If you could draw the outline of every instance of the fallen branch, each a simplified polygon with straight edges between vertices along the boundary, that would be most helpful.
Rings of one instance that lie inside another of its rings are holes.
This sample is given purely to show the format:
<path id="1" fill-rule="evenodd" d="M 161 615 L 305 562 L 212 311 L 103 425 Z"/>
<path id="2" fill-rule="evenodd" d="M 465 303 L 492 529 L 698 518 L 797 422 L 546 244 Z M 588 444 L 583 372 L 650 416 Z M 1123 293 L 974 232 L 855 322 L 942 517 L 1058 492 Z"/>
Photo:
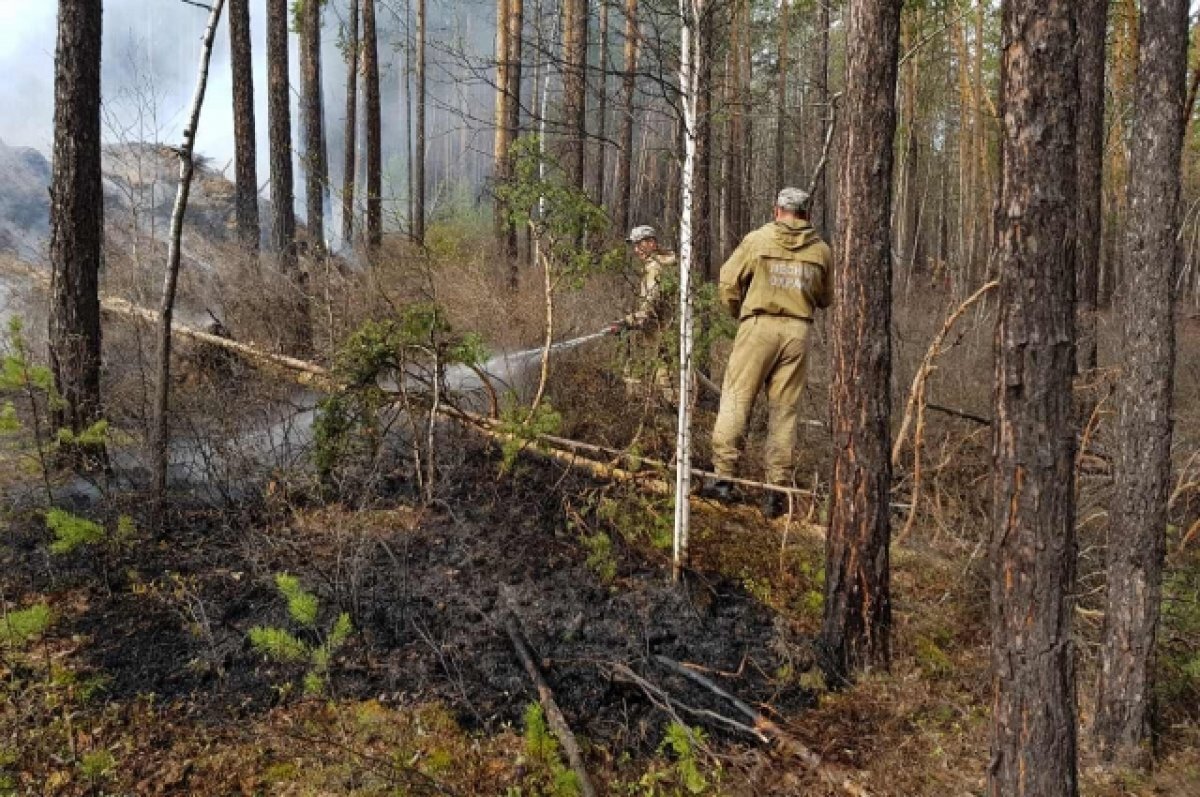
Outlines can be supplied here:
<path id="1" fill-rule="evenodd" d="M 517 626 L 515 614 L 510 606 L 503 614 L 503 624 L 513 646 L 530 679 L 535 685 L 548 725 L 558 739 L 579 782 L 580 792 L 583 797 L 595 797 L 596 793 L 587 773 L 577 741 L 556 702 L 552 691 L 542 675 L 529 650 Z"/>

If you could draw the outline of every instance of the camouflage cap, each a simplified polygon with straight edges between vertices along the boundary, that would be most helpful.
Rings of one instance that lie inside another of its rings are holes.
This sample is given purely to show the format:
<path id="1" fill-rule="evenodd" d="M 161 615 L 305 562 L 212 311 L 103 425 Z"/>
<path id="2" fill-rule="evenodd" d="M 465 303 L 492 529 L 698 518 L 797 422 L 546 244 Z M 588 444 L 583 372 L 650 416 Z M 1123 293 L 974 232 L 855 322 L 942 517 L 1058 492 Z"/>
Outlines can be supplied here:
<path id="1" fill-rule="evenodd" d="M 807 205 L 810 199 L 810 194 L 802 189 L 793 187 L 785 187 L 779 193 L 776 200 L 776 206 L 787 211 L 797 212 L 803 210 Z"/>
<path id="2" fill-rule="evenodd" d="M 633 228 L 626 239 L 628 243 L 636 244 L 649 239 L 657 239 L 657 232 L 653 227 L 646 225 L 641 225 Z"/>

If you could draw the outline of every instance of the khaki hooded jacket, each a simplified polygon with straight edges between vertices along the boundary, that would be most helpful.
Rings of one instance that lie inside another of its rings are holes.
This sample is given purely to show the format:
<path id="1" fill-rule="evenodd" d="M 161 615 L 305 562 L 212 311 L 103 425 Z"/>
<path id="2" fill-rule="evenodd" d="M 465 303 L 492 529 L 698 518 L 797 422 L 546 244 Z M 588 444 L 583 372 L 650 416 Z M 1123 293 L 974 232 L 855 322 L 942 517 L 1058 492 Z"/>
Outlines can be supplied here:
<path id="1" fill-rule="evenodd" d="M 815 309 L 829 307 L 832 303 L 831 250 L 807 220 L 772 221 L 749 233 L 723 266 L 720 273 L 719 298 L 731 314 L 740 320 L 759 315 L 792 317 L 812 321 Z"/>

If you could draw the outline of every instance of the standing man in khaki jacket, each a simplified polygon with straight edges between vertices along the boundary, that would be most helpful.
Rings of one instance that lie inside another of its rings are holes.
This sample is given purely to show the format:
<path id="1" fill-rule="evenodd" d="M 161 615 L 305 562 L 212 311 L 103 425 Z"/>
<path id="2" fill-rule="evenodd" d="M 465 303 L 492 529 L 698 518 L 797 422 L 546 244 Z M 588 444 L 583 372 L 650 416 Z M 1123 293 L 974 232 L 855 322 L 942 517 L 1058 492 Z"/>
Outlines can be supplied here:
<path id="1" fill-rule="evenodd" d="M 645 224 L 632 229 L 627 239 L 643 266 L 636 309 L 606 330 L 611 334 L 618 334 L 626 330 L 638 331 L 638 356 L 627 365 L 624 377 L 628 393 L 635 394 L 643 383 L 642 373 L 653 377 L 653 382 L 668 403 L 674 401 L 674 381 L 668 363 L 671 354 L 664 350 L 664 332 L 671 318 L 671 296 L 664 283 L 676 280 L 678 267 L 676 255 L 659 247 L 656 229 Z"/>
<path id="2" fill-rule="evenodd" d="M 805 217 L 809 194 L 798 188 L 784 188 L 777 197 L 773 221 L 748 234 L 720 271 L 719 300 L 740 323 L 725 373 L 719 410 L 712 437 L 713 465 L 718 477 L 704 493 L 720 500 L 731 500 L 734 490 L 728 478 L 735 476 L 740 447 L 757 393 L 765 386 L 770 414 L 765 454 L 766 482 L 785 485 L 790 480 L 798 407 L 805 381 L 809 333 L 816 309 L 831 306 L 831 250 Z M 761 507 L 767 518 L 778 517 L 785 508 L 785 495 L 768 491 Z"/>

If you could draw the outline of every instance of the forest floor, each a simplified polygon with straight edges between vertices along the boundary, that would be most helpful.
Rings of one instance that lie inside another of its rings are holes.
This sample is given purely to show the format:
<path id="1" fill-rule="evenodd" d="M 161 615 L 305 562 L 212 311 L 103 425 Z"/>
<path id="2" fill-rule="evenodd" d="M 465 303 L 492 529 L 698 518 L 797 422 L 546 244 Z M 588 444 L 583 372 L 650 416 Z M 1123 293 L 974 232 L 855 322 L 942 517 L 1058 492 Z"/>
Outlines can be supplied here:
<path id="1" fill-rule="evenodd" d="M 440 427 L 437 499 L 422 502 L 406 465 L 369 496 L 350 491 L 331 499 L 280 473 L 255 500 L 221 506 L 179 499 L 158 536 L 148 532 L 144 497 L 121 491 L 67 505 L 103 530 L 61 553 L 35 496 L 40 472 L 18 445 L 0 449 L 0 492 L 10 497 L 0 522 L 0 795 L 570 795 L 565 759 L 531 708 L 538 696 L 506 630 L 510 619 L 527 641 L 580 745 L 601 795 L 953 795 L 985 793 L 991 688 L 986 557 L 989 431 L 977 422 L 939 414 L 925 429 L 926 472 L 916 523 L 901 540 L 914 490 L 907 457 L 898 470 L 893 521 L 893 665 L 835 693 L 824 689 L 813 641 L 820 626 L 829 443 L 819 417 L 800 431 L 798 475 L 817 494 L 790 517 L 767 522 L 753 506 L 694 501 L 691 565 L 681 585 L 670 583 L 670 499 L 529 453 L 509 468 L 497 444 L 449 421 Z M 1100 771 L 1087 737 L 1102 596 L 1103 524 L 1097 521 L 1110 487 L 1110 444 L 1103 423 L 1092 434 L 1080 467 L 1079 668 L 1083 794 L 1103 796 L 1195 794 L 1200 777 L 1200 545 L 1188 535 L 1200 513 L 1193 452 L 1200 451 L 1200 336 L 1181 335 L 1176 468 L 1163 632 L 1160 761 L 1152 774 Z M 625 399 L 611 348 L 563 358 L 548 393 L 563 416 L 558 434 L 669 458 L 672 416 L 667 408 Z M 937 400 L 980 414 L 987 405 L 989 325 L 983 322 L 963 330 L 941 362 Z M 823 760 L 821 772 L 725 721 L 742 720 L 728 700 L 667 668 L 664 659 L 681 663 L 747 703 Z M 946 312 L 939 307 L 911 312 L 897 339 L 898 384 L 905 385 Z M 249 641 L 254 629 L 287 630 L 300 645 L 290 664 L 270 659 Z M 275 585 L 285 572 L 318 600 L 315 615 L 301 622 Z M 23 635 L 9 618 L 40 604 L 51 610 L 49 622 Z M 215 417 L 234 412 L 229 395 L 218 388 L 191 409 Z M 812 395 L 822 396 L 828 368 L 823 356 L 812 363 Z M 1085 387 L 1110 418 L 1105 377 Z M 330 641 L 342 612 L 353 628 L 336 651 Z M 712 406 L 704 404 L 696 427 L 711 425 Z"/>

